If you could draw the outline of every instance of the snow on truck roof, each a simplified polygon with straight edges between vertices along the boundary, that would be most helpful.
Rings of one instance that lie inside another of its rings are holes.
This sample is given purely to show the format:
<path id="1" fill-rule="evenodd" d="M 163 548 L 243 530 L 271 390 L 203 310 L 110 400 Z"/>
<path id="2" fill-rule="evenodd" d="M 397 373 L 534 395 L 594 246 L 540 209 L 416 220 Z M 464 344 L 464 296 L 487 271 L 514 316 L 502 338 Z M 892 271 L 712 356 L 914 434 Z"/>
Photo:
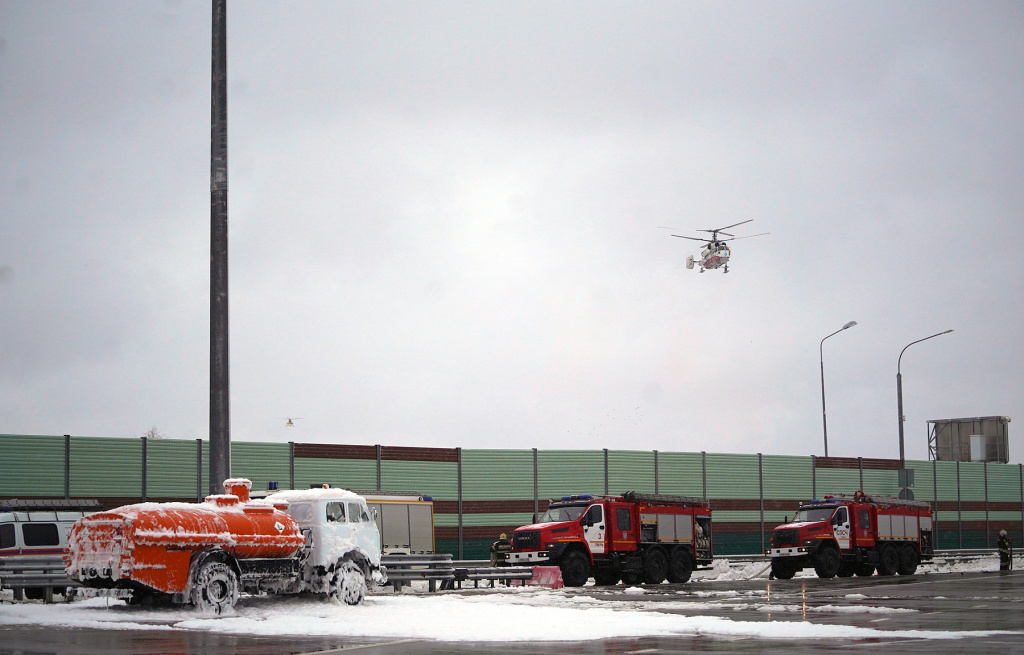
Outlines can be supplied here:
<path id="1" fill-rule="evenodd" d="M 280 491 L 269 495 L 265 498 L 271 502 L 282 500 L 289 502 L 315 502 L 321 500 L 364 500 L 363 497 L 351 491 L 340 488 L 331 488 L 325 487 L 302 490 L 292 490 Z"/>

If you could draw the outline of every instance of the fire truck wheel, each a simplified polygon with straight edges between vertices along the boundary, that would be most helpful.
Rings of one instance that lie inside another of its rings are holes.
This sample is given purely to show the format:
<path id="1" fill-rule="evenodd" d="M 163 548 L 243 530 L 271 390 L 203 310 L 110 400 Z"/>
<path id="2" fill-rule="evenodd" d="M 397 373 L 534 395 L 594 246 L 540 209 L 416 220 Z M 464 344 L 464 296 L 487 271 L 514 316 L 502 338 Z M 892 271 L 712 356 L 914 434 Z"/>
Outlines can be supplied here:
<path id="1" fill-rule="evenodd" d="M 365 576 L 360 566 L 352 560 L 343 560 L 338 563 L 330 585 L 329 595 L 332 601 L 349 605 L 357 605 L 364 599 L 367 590 Z"/>
<path id="2" fill-rule="evenodd" d="M 904 544 L 900 551 L 900 559 L 898 573 L 901 575 L 912 575 L 916 572 L 918 565 L 918 555 L 912 544 Z"/>
<path id="3" fill-rule="evenodd" d="M 845 562 L 841 562 L 839 568 L 837 575 L 839 577 L 852 577 L 855 573 L 855 569 L 856 565 Z"/>
<path id="4" fill-rule="evenodd" d="M 870 564 L 862 564 L 857 565 L 855 570 L 856 576 L 867 577 L 873 575 L 875 571 L 875 567 Z"/>
<path id="5" fill-rule="evenodd" d="M 898 570 L 900 558 L 899 553 L 893 544 L 886 544 L 882 546 L 879 555 L 879 562 L 877 567 L 878 575 L 883 576 L 890 576 L 896 574 Z"/>
<path id="6" fill-rule="evenodd" d="M 584 585 L 590 576 L 590 565 L 585 554 L 578 550 L 571 550 L 563 558 L 560 566 L 563 582 L 566 586 L 573 587 L 580 587 Z"/>
<path id="7" fill-rule="evenodd" d="M 655 546 L 648 549 L 645 554 L 644 561 L 644 579 L 647 584 L 659 584 L 665 581 L 669 567 L 668 557 L 664 549 L 659 546 Z"/>
<path id="8" fill-rule="evenodd" d="M 594 573 L 595 585 L 605 586 L 617 584 L 620 578 L 620 574 L 617 568 L 611 567 L 604 568 L 595 568 Z"/>
<path id="9" fill-rule="evenodd" d="M 192 602 L 201 612 L 219 614 L 234 607 L 238 597 L 238 581 L 234 572 L 227 563 L 216 561 L 208 561 L 198 569 L 192 587 Z"/>
<path id="10" fill-rule="evenodd" d="M 634 585 L 639 584 L 643 581 L 643 577 L 642 573 L 636 572 L 624 572 L 622 575 L 622 582 L 627 585 Z"/>
<path id="11" fill-rule="evenodd" d="M 826 579 L 835 577 L 839 571 L 841 562 L 839 553 L 834 547 L 828 546 L 822 546 L 816 556 L 815 571 L 819 578 Z"/>
<path id="12" fill-rule="evenodd" d="M 669 566 L 667 576 L 670 583 L 685 583 L 690 579 L 693 568 L 692 560 L 688 552 L 682 547 L 678 547 L 673 550 L 669 560 Z"/>
<path id="13" fill-rule="evenodd" d="M 788 562 L 783 558 L 774 558 L 771 562 L 771 568 L 773 576 L 777 579 L 784 580 L 792 579 L 798 570 L 796 566 Z"/>

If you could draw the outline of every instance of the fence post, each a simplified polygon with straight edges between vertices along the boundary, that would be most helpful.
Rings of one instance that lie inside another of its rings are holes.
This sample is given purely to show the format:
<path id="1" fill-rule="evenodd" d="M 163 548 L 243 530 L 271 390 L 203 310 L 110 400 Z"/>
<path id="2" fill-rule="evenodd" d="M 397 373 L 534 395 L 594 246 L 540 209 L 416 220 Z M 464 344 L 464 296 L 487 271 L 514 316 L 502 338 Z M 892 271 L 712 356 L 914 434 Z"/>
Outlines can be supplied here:
<path id="1" fill-rule="evenodd" d="M 462 453 L 462 447 L 457 447 L 457 483 L 458 505 L 458 559 L 464 559 L 463 532 L 463 496 L 462 473 L 463 460 Z"/>
<path id="2" fill-rule="evenodd" d="M 863 457 L 858 457 L 859 479 L 859 489 L 864 492 L 864 480 L 863 473 L 864 475 L 863 462 Z"/>
<path id="3" fill-rule="evenodd" d="M 142 445 L 142 459 L 141 482 L 141 498 L 143 503 L 147 502 L 147 487 L 148 459 L 148 439 L 145 435 L 141 437 Z"/>
<path id="4" fill-rule="evenodd" d="M 963 549 L 963 537 L 962 518 L 961 495 L 960 466 L 959 459 L 956 463 L 957 493 L 957 505 L 959 545 L 958 548 Z"/>
<path id="5" fill-rule="evenodd" d="M 609 494 L 609 460 L 608 449 L 604 447 L 603 451 L 604 467 L 604 494 L 607 495 Z"/>
<path id="6" fill-rule="evenodd" d="M 812 496 L 811 500 L 817 499 L 816 488 L 816 456 L 811 455 L 812 483 Z"/>
<path id="7" fill-rule="evenodd" d="M 381 463 L 382 457 L 382 450 L 381 445 L 377 444 L 376 447 L 376 467 L 377 489 L 379 491 L 383 489 L 382 484 L 382 467 Z M 461 547 L 461 533 L 460 535 L 460 549 Z"/>
<path id="8" fill-rule="evenodd" d="M 1021 503 L 1021 517 L 1022 539 L 1024 539 L 1024 464 L 1019 464 L 1019 483 Z"/>
<path id="9" fill-rule="evenodd" d="M 533 522 L 536 523 L 539 518 L 539 487 L 538 464 L 538 448 L 532 448 L 533 460 L 533 484 L 534 506 L 534 511 Z"/>
<path id="10" fill-rule="evenodd" d="M 983 462 L 984 479 L 985 501 L 985 526 L 986 548 L 990 547 L 990 536 L 989 513 L 989 499 L 988 484 L 987 465 L 987 461 Z"/>
<path id="11" fill-rule="evenodd" d="M 295 444 L 293 441 L 289 441 L 289 488 L 293 490 L 295 489 Z"/>
<path id="12" fill-rule="evenodd" d="M 196 490 L 197 503 L 202 502 L 203 498 L 202 489 L 202 454 L 203 450 L 201 437 L 196 439 L 197 451 L 197 459 L 196 482 L 197 487 Z"/>
<path id="13" fill-rule="evenodd" d="M 940 530 L 939 529 L 939 503 L 937 489 L 937 460 L 933 460 L 933 504 L 934 508 L 933 512 L 934 530 L 934 548 L 940 548 L 939 543 Z"/>
<path id="14" fill-rule="evenodd" d="M 658 450 L 655 449 L 653 452 L 654 458 L 654 493 L 657 494 L 659 493 L 659 481 Z"/>
<path id="15" fill-rule="evenodd" d="M 762 453 L 758 453 L 759 483 L 759 499 L 760 519 L 761 553 L 765 552 L 765 532 L 764 509 L 763 473 L 763 457 Z"/>
<path id="16" fill-rule="evenodd" d="M 71 499 L 71 435 L 66 433 L 65 438 L 65 500 Z"/>
<path id="17" fill-rule="evenodd" d="M 707 475 L 706 456 L 706 452 L 702 451 L 702 496 L 704 499 L 708 499 L 707 484 Z"/>

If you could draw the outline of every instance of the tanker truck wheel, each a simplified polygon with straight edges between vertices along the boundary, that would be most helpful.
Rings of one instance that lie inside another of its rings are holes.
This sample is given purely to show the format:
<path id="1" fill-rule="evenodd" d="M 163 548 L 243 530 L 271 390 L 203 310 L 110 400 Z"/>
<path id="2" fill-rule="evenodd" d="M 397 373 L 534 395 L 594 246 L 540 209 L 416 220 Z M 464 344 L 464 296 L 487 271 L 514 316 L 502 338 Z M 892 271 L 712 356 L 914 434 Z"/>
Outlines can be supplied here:
<path id="1" fill-rule="evenodd" d="M 193 581 L 191 599 L 194 606 L 204 613 L 220 614 L 233 608 L 238 598 L 238 581 L 234 572 L 228 564 L 217 561 L 208 561 L 199 568 Z"/>
<path id="2" fill-rule="evenodd" d="M 365 596 L 367 589 L 365 576 L 361 567 L 353 560 L 342 560 L 338 564 L 331 582 L 329 594 L 332 601 L 349 605 L 358 605 Z"/>

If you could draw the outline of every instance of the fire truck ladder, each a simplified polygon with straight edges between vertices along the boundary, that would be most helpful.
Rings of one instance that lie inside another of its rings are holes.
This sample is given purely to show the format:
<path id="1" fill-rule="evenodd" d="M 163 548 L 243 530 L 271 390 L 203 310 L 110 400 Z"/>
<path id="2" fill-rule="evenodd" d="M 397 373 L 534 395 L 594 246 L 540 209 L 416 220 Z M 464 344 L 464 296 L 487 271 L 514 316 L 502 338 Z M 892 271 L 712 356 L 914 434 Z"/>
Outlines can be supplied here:
<path id="1" fill-rule="evenodd" d="M 621 494 L 624 499 L 631 502 L 640 502 L 703 507 L 709 507 L 709 502 L 707 498 L 678 495 L 652 494 L 631 491 Z"/>
<path id="2" fill-rule="evenodd" d="M 869 495 L 862 492 L 857 492 L 856 494 L 836 493 L 831 493 L 824 496 L 826 499 L 831 498 L 838 500 L 852 500 L 856 502 L 864 502 L 891 507 L 901 507 L 923 509 L 931 509 L 931 503 L 923 501 L 903 499 L 895 497 L 883 495 Z"/>

